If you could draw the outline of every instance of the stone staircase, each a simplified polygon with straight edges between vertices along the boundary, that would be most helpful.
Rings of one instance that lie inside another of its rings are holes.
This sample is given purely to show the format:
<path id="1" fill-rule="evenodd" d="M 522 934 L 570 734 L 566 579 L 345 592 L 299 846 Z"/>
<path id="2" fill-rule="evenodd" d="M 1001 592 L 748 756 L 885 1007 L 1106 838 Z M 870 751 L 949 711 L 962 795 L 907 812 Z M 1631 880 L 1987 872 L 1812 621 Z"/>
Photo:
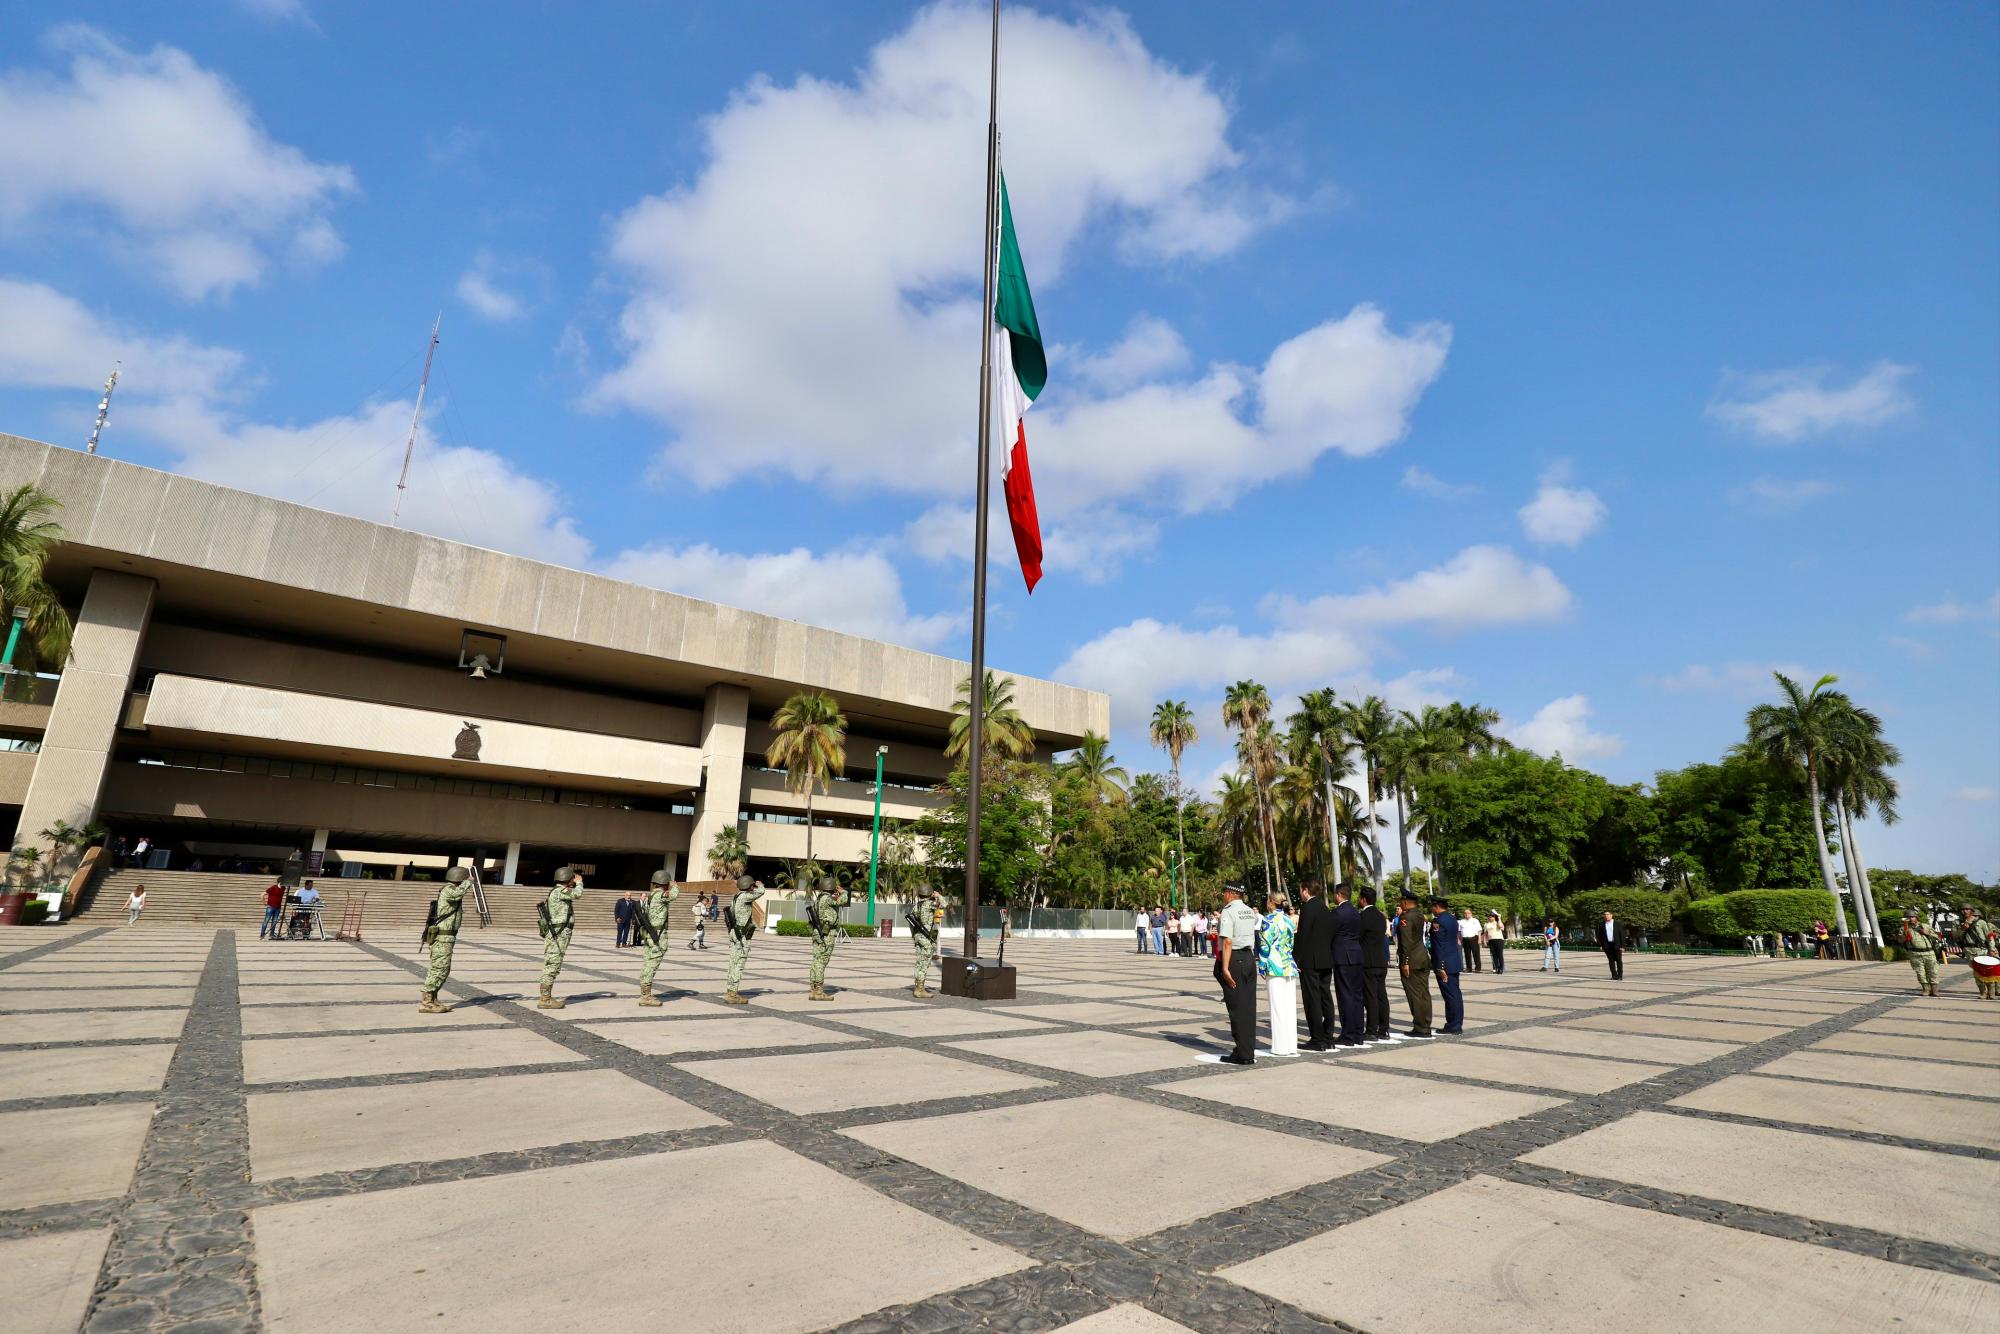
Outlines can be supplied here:
<path id="1" fill-rule="evenodd" d="M 269 875 L 126 869 L 104 874 L 75 917 L 85 926 L 123 924 L 124 905 L 134 887 L 145 884 L 148 902 L 140 925 L 214 925 L 256 929 L 262 920 Z M 336 933 L 349 902 L 362 907 L 362 938 L 369 939 L 387 935 L 418 937 L 441 882 L 350 880 L 317 877 L 328 935 Z M 549 887 L 488 885 L 484 889 L 494 929 L 535 931 L 537 923 L 535 904 L 546 896 Z M 577 908 L 577 932 L 615 939 L 614 906 L 618 893 L 587 889 Z M 725 888 L 721 883 L 689 882 L 670 909 L 669 931 L 682 942 L 693 929 L 693 906 L 696 895 Z M 468 895 L 466 931 L 480 929 Z M 720 943 L 722 933 L 711 923 L 712 943 Z"/>

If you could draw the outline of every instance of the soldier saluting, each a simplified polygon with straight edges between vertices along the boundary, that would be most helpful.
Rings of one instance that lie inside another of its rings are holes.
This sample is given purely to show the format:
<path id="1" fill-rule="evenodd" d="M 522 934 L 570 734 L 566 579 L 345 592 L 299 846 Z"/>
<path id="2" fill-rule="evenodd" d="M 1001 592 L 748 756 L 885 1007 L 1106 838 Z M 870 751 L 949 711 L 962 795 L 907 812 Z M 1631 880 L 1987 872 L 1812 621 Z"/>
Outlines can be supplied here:
<path id="1" fill-rule="evenodd" d="M 556 871 L 554 888 L 538 906 L 538 924 L 545 941 L 543 965 L 537 1007 L 543 1009 L 565 1008 L 565 1003 L 553 996 L 553 987 L 560 972 L 573 931 L 576 903 L 581 898 L 584 886 L 580 875 L 573 866 L 563 866 Z"/>
<path id="2" fill-rule="evenodd" d="M 1937 996 L 1937 953 L 1940 947 L 1940 941 L 1933 928 L 1920 917 L 1919 911 L 1913 908 L 1906 911 L 1900 938 L 1909 950 L 1909 960 L 1916 974 L 1921 995 Z"/>
<path id="3" fill-rule="evenodd" d="M 853 892 L 851 888 L 843 890 L 833 876 L 823 876 L 807 899 L 807 909 L 812 938 L 812 953 L 809 974 L 810 989 L 808 999 L 814 1001 L 830 1001 L 834 998 L 825 991 L 823 985 L 826 970 L 842 930 L 839 913 L 852 901 Z"/>
<path id="4" fill-rule="evenodd" d="M 430 960 L 422 987 L 422 999 L 418 1008 L 421 1013 L 448 1013 L 451 1007 L 437 1001 L 437 994 L 448 979 L 457 935 L 463 919 L 463 897 L 470 879 L 470 870 L 461 866 L 453 866 L 445 872 L 445 885 L 431 906 L 421 942 L 430 948 Z"/>
<path id="5" fill-rule="evenodd" d="M 669 906 L 680 894 L 680 889 L 669 872 L 663 869 L 652 873 L 649 893 L 639 906 L 633 920 L 645 950 L 639 978 L 640 990 L 638 1005 L 645 1007 L 657 1007 L 663 1004 L 653 994 L 653 982 L 664 954 Z"/>
<path id="6" fill-rule="evenodd" d="M 726 910 L 730 956 L 726 977 L 725 1002 L 736 1005 L 748 1004 L 738 990 L 757 927 L 755 905 L 765 894 L 765 889 L 746 873 L 737 877 L 737 889 Z"/>
<path id="7" fill-rule="evenodd" d="M 915 949 L 915 978 L 912 995 L 917 998 L 925 998 L 931 995 L 927 985 L 937 934 L 937 924 L 934 910 L 938 904 L 938 892 L 934 886 L 924 886 L 919 889 L 916 897 L 905 912 L 905 922 L 910 928 Z"/>

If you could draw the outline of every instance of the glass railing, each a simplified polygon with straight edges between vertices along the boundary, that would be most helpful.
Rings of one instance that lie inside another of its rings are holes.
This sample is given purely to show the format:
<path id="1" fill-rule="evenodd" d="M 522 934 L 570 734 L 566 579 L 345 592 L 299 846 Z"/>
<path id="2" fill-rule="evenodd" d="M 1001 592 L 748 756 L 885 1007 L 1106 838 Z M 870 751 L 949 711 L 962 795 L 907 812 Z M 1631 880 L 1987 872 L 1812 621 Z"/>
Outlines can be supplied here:
<path id="1" fill-rule="evenodd" d="M 35 672 L 15 669 L 0 674 L 0 701 L 33 704 L 52 704 L 61 679 L 60 673 Z"/>

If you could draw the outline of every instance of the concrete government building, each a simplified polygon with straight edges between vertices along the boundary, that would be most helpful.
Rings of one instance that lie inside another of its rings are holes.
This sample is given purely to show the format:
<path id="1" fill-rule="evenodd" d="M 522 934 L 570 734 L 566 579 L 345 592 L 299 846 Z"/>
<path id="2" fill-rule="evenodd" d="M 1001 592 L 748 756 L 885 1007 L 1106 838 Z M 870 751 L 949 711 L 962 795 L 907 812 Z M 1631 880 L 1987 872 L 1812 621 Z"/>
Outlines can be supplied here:
<path id="1" fill-rule="evenodd" d="M 0 712 L 0 817 L 23 843 L 58 819 L 150 838 L 149 868 L 221 870 L 307 852 L 321 875 L 387 878 L 476 856 L 501 869 L 500 883 L 544 884 L 562 862 L 584 864 L 594 888 L 638 887 L 661 865 L 704 879 L 711 839 L 740 826 L 758 872 L 806 852 L 805 805 L 763 761 L 772 711 L 804 686 L 832 693 L 848 718 L 847 769 L 814 804 L 814 850 L 826 861 L 868 861 L 876 748 L 886 746 L 883 822 L 915 818 L 934 805 L 952 703 L 968 667 L 958 661 L 285 502 L 21 438 L 0 434 L 0 486 L 34 483 L 59 498 L 66 539 L 46 571 L 77 623 L 70 662 L 10 681 Z M 1016 703 L 1046 757 L 1110 726 L 1106 695 L 1016 676 Z M 482 652 L 496 669 L 478 680 L 465 664 Z"/>

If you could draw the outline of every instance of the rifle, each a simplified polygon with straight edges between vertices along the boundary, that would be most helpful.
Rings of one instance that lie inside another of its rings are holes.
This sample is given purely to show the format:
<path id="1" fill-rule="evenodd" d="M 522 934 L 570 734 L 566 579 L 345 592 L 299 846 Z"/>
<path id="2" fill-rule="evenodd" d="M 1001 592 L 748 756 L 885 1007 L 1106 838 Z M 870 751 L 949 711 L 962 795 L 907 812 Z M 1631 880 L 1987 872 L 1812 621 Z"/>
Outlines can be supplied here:
<path id="1" fill-rule="evenodd" d="M 809 928 L 815 938 L 825 935 L 817 910 L 815 897 L 809 895 L 805 902 L 805 910 Z"/>
<path id="2" fill-rule="evenodd" d="M 554 929 L 545 899 L 537 901 L 536 907 L 539 933 L 544 939 L 554 935 Z"/>
<path id="3" fill-rule="evenodd" d="M 635 925 L 654 947 L 660 947 L 661 939 L 659 932 L 652 926 L 643 901 L 636 907 L 633 920 Z"/>
<path id="4" fill-rule="evenodd" d="M 433 899 L 429 905 L 426 920 L 420 938 L 420 948 L 426 948 L 430 945 L 434 928 L 437 920 L 438 910 L 437 900 Z"/>

